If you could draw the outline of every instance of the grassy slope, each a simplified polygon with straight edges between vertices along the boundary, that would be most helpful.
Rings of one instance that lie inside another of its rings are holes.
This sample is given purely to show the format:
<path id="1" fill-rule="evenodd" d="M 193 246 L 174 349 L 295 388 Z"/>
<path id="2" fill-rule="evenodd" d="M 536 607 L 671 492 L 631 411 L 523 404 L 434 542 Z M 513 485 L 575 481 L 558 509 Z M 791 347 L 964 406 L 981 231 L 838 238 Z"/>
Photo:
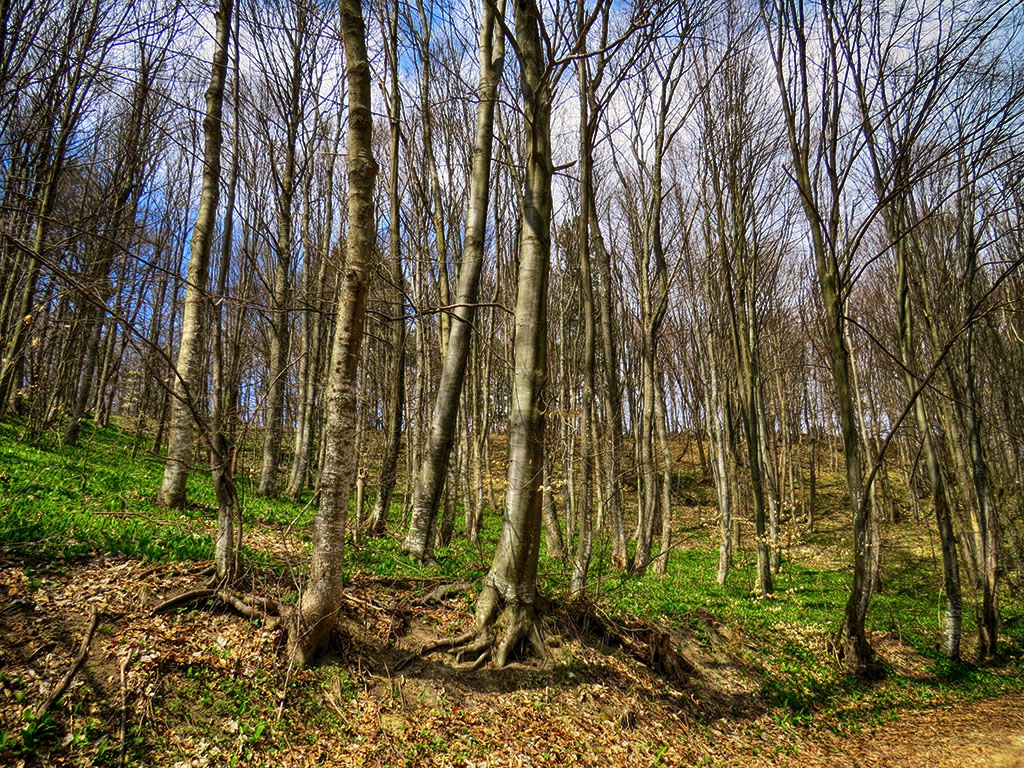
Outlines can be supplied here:
<path id="1" fill-rule="evenodd" d="M 948 666 L 936 652 L 941 588 L 927 526 L 909 522 L 886 529 L 886 591 L 874 599 L 869 620 L 874 640 L 890 667 L 886 681 L 869 685 L 845 679 L 827 649 L 847 592 L 844 519 L 835 496 L 816 533 L 791 531 L 775 599 L 755 600 L 748 596 L 753 577 L 750 553 L 742 553 L 726 587 L 714 584 L 713 528 L 690 507 L 683 513 L 668 576 L 624 580 L 598 561 L 593 572 L 596 608 L 626 622 L 642 618 L 678 628 L 699 673 L 689 685 L 668 685 L 617 648 L 605 646 L 574 624 L 575 613 L 562 606 L 549 620 L 548 633 L 561 639 L 551 666 L 466 675 L 454 672 L 440 654 L 410 665 L 398 683 L 390 670 L 424 639 L 466 627 L 475 590 L 441 607 L 412 609 L 408 599 L 441 578 L 479 580 L 485 571 L 499 521 L 490 515 L 483 546 L 475 549 L 460 541 L 441 554 L 442 574 L 419 570 L 400 558 L 396 541 L 388 537 L 349 551 L 353 586 L 337 657 L 318 669 L 295 674 L 278 666 L 274 634 L 230 615 L 193 611 L 155 618 L 145 613 L 158 597 L 190 588 L 211 548 L 212 496 L 206 477 L 195 475 L 189 495 L 198 502 L 181 514 L 158 509 L 153 501 L 162 465 L 142 452 L 132 459 L 132 437 L 113 429 L 84 431 L 80 448 L 61 449 L 54 435 L 30 436 L 16 423 L 0 424 L 0 585 L 9 600 L 0 639 L 0 758 L 33 754 L 52 764 L 134 762 L 169 765 L 200 752 L 215 764 L 229 759 L 279 765 L 287 756 L 348 755 L 351 763 L 459 765 L 497 754 L 533 726 L 546 734 L 519 749 L 528 764 L 587 764 L 595 754 L 603 764 L 630 764 L 633 760 L 725 763 L 792 758 L 816 731 L 846 732 L 892 718 L 900 708 L 918 708 L 1024 690 L 1019 661 L 1024 642 L 1021 602 L 1004 595 L 1004 658 L 996 667 Z M 248 589 L 277 596 L 293 595 L 305 559 L 307 507 L 245 497 L 251 571 Z M 101 601 L 104 619 L 90 662 L 98 672 L 78 680 L 51 718 L 37 723 L 30 709 L 61 674 L 78 644 L 90 600 Z M 542 588 L 558 603 L 569 574 L 564 562 L 542 561 Z M 968 598 L 966 632 L 973 631 L 973 595 Z"/>

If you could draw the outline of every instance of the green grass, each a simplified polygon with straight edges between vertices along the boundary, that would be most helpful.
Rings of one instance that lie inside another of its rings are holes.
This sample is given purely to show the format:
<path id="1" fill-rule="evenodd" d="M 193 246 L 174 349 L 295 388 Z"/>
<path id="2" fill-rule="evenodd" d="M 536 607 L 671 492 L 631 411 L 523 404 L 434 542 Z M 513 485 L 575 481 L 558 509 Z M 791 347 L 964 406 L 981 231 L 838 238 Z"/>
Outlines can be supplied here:
<path id="1" fill-rule="evenodd" d="M 115 427 L 96 428 L 91 422 L 84 424 L 77 446 L 63 447 L 56 432 L 33 433 L 14 419 L 0 424 L 0 551 L 50 558 L 74 558 L 102 553 L 116 554 L 157 561 L 210 559 L 213 545 L 212 525 L 216 517 L 216 503 L 208 472 L 192 472 L 188 482 L 189 507 L 180 511 L 165 510 L 156 504 L 156 493 L 162 479 L 163 461 L 146 454 L 132 455 L 133 436 Z M 305 526 L 311 517 L 313 507 L 262 499 L 248 492 L 248 485 L 243 479 L 238 485 L 247 523 Z M 256 561 L 262 560 L 261 553 L 249 552 Z"/>
<path id="2" fill-rule="evenodd" d="M 84 425 L 78 445 L 70 449 L 60 446 L 54 434 L 32 435 L 17 422 L 7 421 L 0 425 L 0 507 L 3 511 L 3 522 L 0 526 L 0 545 L 4 550 L 48 558 L 59 557 L 72 558 L 102 552 L 155 560 L 208 558 L 213 543 L 210 536 L 191 524 L 195 512 L 178 514 L 156 507 L 155 495 L 163 470 L 157 461 L 131 458 L 131 437 L 114 428 L 96 429 L 90 424 Z"/>

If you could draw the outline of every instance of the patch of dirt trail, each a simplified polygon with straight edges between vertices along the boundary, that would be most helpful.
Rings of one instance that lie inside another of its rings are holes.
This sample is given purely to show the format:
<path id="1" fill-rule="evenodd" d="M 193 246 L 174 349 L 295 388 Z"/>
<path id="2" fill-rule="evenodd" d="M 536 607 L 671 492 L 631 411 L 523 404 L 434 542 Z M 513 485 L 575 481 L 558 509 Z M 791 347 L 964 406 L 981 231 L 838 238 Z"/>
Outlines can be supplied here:
<path id="1" fill-rule="evenodd" d="M 937 709 L 903 713 L 899 720 L 846 737 L 823 738 L 807 744 L 800 754 L 799 765 L 866 768 L 875 766 L 889 768 L 959 767 L 1024 768 L 1024 695 L 1014 694 L 998 698 Z"/>

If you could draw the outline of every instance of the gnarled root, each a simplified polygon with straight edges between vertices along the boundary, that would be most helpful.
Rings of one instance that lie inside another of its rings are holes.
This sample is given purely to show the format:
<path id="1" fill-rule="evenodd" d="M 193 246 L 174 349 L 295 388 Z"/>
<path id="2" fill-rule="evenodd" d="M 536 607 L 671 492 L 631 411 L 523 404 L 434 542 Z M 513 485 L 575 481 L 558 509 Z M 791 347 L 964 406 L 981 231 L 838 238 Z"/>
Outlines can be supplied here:
<path id="1" fill-rule="evenodd" d="M 485 586 L 477 602 L 475 629 L 462 635 L 443 639 L 423 647 L 420 652 L 421 656 L 439 650 L 446 650 L 454 656 L 457 663 L 462 664 L 468 659 L 467 669 L 477 670 L 491 660 L 498 669 L 506 666 L 513 655 L 526 645 L 545 661 L 549 658 L 550 652 L 542 636 L 535 604 L 512 600 L 502 607 L 503 599 L 492 586 Z"/>
<path id="2" fill-rule="evenodd" d="M 250 594 L 240 595 L 226 589 L 202 588 L 188 591 L 165 600 L 152 609 L 151 615 L 156 615 L 181 606 L 200 603 L 209 600 L 233 610 L 247 619 L 263 619 L 268 629 L 273 629 L 287 613 L 287 609 L 275 600 Z"/>
<path id="3" fill-rule="evenodd" d="M 500 668 L 506 665 L 509 657 L 521 643 L 527 643 L 542 660 L 547 660 L 550 654 L 540 632 L 539 623 L 534 606 L 530 604 L 513 603 L 505 607 L 498 621 L 501 634 L 494 650 L 494 664 Z"/>

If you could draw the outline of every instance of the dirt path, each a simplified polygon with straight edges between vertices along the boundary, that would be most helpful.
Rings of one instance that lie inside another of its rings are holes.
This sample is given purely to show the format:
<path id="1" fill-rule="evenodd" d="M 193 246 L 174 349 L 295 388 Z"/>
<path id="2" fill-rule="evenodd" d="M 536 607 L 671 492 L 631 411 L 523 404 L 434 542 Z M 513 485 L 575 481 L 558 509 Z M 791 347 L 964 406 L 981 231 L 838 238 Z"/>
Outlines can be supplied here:
<path id="1" fill-rule="evenodd" d="M 792 763 L 804 766 L 826 766 L 866 768 L 875 766 L 889 768 L 901 766 L 917 768 L 985 766 L 993 768 L 1024 768 L 1024 695 L 1017 694 L 949 708 L 905 713 L 899 721 L 851 736 L 820 741 L 801 750 L 800 758 Z"/>

